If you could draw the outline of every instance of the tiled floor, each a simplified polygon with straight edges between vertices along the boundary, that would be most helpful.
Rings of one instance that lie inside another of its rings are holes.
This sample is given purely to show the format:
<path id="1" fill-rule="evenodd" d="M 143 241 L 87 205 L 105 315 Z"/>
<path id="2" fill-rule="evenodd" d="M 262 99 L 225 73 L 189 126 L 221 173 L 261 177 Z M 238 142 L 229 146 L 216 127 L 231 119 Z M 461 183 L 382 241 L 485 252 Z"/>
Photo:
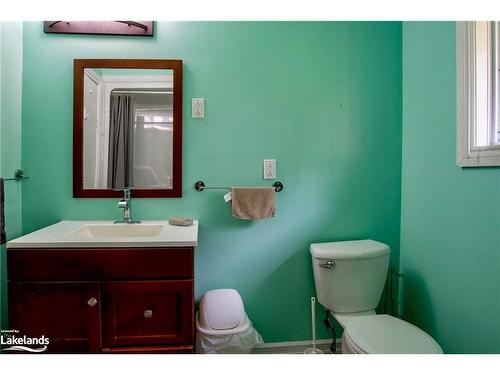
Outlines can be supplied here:
<path id="1" fill-rule="evenodd" d="M 301 342 L 283 346 L 267 346 L 257 347 L 253 349 L 252 354 L 303 354 L 306 349 L 312 346 L 311 343 L 306 343 Z M 330 350 L 330 341 L 326 342 L 323 340 L 316 345 L 325 354 L 332 354 Z M 337 343 L 337 352 L 341 354 L 340 339 Z"/>

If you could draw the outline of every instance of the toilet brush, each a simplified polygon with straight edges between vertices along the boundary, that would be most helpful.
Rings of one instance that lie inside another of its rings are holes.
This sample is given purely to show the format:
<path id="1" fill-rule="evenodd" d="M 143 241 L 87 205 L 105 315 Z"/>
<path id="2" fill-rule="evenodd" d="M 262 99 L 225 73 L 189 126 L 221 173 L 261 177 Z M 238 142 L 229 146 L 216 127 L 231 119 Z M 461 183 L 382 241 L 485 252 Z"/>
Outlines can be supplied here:
<path id="1" fill-rule="evenodd" d="M 308 348 L 304 351 L 304 354 L 323 354 L 323 352 L 318 348 L 316 348 L 316 336 L 315 315 L 315 304 L 316 300 L 315 297 L 311 297 L 311 311 L 312 331 L 312 347 Z"/>

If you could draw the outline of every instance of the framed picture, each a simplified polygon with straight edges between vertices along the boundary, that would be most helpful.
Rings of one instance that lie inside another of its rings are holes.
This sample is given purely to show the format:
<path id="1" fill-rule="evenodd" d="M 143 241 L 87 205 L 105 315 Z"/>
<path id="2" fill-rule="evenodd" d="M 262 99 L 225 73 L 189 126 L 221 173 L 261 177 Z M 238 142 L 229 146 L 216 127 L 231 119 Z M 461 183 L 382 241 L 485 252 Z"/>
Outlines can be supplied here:
<path id="1" fill-rule="evenodd" d="M 152 37 L 154 34 L 154 21 L 44 21 L 44 33 L 69 34 L 82 34 L 105 35 L 140 36 L 147 36 Z"/>

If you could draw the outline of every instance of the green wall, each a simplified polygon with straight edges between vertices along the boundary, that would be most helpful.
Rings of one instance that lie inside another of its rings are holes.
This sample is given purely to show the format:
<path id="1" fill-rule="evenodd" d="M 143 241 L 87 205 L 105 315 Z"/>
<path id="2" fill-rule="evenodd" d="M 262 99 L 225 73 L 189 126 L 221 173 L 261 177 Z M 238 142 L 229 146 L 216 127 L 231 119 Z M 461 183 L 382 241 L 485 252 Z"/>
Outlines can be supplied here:
<path id="1" fill-rule="evenodd" d="M 404 22 L 403 27 L 403 147 L 401 237 L 401 269 L 405 274 L 402 285 L 403 315 L 435 337 L 446 353 L 500 353 L 500 172 L 500 168 L 475 168 L 463 169 L 456 166 L 456 115 L 455 22 Z"/>
<path id="2" fill-rule="evenodd" d="M 22 63 L 23 53 L 22 48 L 23 28 L 21 22 L 0 22 L 0 177 L 12 177 L 15 170 L 21 167 L 21 102 L 22 80 Z M 17 237 L 22 233 L 21 208 L 21 182 L 5 182 L 4 190 L 6 229 L 8 240 Z M 1 327 L 7 327 L 6 294 L 5 248 L 3 244 L 0 248 L 0 289 L 1 311 Z"/>
<path id="3" fill-rule="evenodd" d="M 23 231 L 27 233 L 63 219 L 118 219 L 121 215 L 116 199 L 72 199 L 72 63 L 75 58 L 179 58 L 184 61 L 183 199 L 137 199 L 134 203 L 134 217 L 141 219 L 165 219 L 173 215 L 193 216 L 200 220 L 199 246 L 196 250 L 196 297 L 209 289 L 227 287 L 236 288 L 242 296 L 250 317 L 267 342 L 309 339 L 309 297 L 315 292 L 308 247 L 311 242 L 368 238 L 386 242 L 392 247 L 394 265 L 399 263 L 401 152 L 401 22 L 291 23 L 287 22 L 179 23 L 158 23 L 155 38 L 142 38 L 43 34 L 41 22 L 26 22 L 24 28 L 23 113 L 23 167 L 31 178 L 23 184 Z M 199 193 L 193 189 L 194 182 L 201 179 L 209 185 L 267 185 L 272 182 L 262 180 L 262 162 L 264 158 L 277 158 L 277 174 L 286 187 L 277 197 L 277 216 L 271 220 L 252 222 L 233 220 L 222 192 L 210 191 Z M 206 117 L 202 120 L 191 119 L 191 97 L 205 97 Z"/>

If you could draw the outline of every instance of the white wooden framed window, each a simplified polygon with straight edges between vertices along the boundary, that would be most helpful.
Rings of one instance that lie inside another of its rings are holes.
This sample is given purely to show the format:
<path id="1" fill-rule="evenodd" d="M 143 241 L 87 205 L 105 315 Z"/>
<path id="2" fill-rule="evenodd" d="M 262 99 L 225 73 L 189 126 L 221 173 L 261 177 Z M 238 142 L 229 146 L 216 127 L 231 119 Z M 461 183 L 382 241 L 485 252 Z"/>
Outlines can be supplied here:
<path id="1" fill-rule="evenodd" d="M 457 165 L 461 167 L 473 167 L 500 166 L 500 76 L 499 72 L 500 64 L 500 22 L 457 22 L 456 44 L 457 58 Z"/>

